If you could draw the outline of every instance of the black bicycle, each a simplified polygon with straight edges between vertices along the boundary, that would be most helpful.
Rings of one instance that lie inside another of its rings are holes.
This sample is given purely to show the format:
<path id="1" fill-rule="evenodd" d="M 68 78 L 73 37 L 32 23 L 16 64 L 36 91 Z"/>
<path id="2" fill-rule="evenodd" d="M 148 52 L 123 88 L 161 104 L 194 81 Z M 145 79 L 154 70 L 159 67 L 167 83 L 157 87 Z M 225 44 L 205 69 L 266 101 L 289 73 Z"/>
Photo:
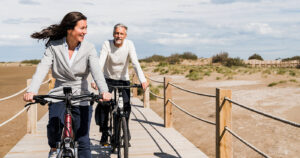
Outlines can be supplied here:
<path id="1" fill-rule="evenodd" d="M 110 144 L 112 149 L 111 149 L 114 154 L 117 148 L 117 150 L 118 158 L 128 158 L 129 150 L 128 151 L 129 145 L 129 131 L 125 115 L 123 98 L 122 93 L 123 89 L 136 88 L 140 88 L 143 86 L 136 84 L 128 86 L 110 86 L 113 88 L 114 94 L 114 99 L 113 99 L 109 102 L 111 106 L 110 105 L 109 120 L 109 144 Z"/>
<path id="2" fill-rule="evenodd" d="M 100 98 L 101 100 L 103 96 L 91 94 L 81 95 L 72 95 L 72 91 L 71 87 L 63 87 L 63 91 L 65 95 L 66 96 L 48 95 L 36 95 L 32 98 L 35 100 L 35 103 L 29 103 L 25 105 L 25 107 L 29 106 L 29 105 L 38 103 L 42 105 L 44 105 L 48 103 L 50 103 L 51 102 L 45 99 L 49 98 L 56 99 L 65 102 L 66 108 L 64 116 L 64 126 L 62 132 L 61 141 L 57 143 L 57 146 L 58 154 L 57 158 L 78 158 L 78 143 L 75 139 L 75 135 L 73 130 L 72 121 L 72 116 L 71 112 L 72 106 L 72 102 L 70 101 L 90 101 L 92 106 L 94 101 L 98 102 Z"/>

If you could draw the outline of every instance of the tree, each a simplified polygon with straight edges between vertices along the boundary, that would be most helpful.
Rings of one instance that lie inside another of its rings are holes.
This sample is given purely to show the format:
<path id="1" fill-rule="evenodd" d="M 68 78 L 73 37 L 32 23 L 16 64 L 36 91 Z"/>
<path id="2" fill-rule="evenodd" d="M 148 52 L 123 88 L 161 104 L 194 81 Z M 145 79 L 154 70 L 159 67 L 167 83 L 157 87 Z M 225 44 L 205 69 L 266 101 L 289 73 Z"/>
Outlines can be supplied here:
<path id="1" fill-rule="evenodd" d="M 247 59 L 249 60 L 254 59 L 263 61 L 263 59 L 260 55 L 255 53 L 256 54 L 254 54 Z"/>

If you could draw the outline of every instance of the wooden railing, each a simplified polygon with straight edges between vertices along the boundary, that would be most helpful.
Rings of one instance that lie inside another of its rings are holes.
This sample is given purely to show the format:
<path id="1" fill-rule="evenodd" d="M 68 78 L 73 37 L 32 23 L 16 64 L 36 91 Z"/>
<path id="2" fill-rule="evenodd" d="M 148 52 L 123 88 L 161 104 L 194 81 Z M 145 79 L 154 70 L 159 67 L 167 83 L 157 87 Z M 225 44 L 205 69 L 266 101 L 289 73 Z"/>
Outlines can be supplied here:
<path id="1" fill-rule="evenodd" d="M 233 136 L 239 140 L 250 148 L 258 153 L 264 157 L 271 157 L 258 149 L 253 145 L 249 143 L 231 130 L 232 114 L 231 116 L 232 108 L 232 103 L 240 107 L 256 113 L 264 116 L 298 128 L 300 128 L 300 124 L 276 117 L 246 106 L 236 102 L 231 99 L 232 91 L 228 89 L 222 89 L 216 88 L 216 95 L 203 94 L 189 90 L 187 90 L 174 84 L 170 77 L 164 77 L 164 81 L 156 81 L 152 79 L 150 79 L 148 75 L 147 79 L 156 82 L 163 83 L 164 90 L 164 96 L 162 97 L 158 96 L 154 94 L 149 90 L 144 92 L 144 105 L 149 103 L 149 98 L 150 94 L 156 96 L 154 97 L 160 98 L 164 100 L 163 104 L 164 108 L 164 127 L 168 128 L 172 127 L 172 123 L 173 119 L 172 110 L 173 105 L 180 110 L 193 117 L 199 120 L 216 126 L 216 158 L 233 158 L 232 137 Z M 193 115 L 176 104 L 172 100 L 172 86 L 185 91 L 195 94 L 207 97 L 215 97 L 216 101 L 216 118 L 215 122 L 205 120 L 197 117 Z M 150 105 L 144 106 L 148 108 L 151 106 Z"/>
<path id="2" fill-rule="evenodd" d="M 300 65 L 300 61 L 298 60 L 287 61 L 275 60 L 268 60 L 264 61 L 258 60 L 245 60 L 244 63 L 252 67 L 297 67 L 295 66 Z"/>

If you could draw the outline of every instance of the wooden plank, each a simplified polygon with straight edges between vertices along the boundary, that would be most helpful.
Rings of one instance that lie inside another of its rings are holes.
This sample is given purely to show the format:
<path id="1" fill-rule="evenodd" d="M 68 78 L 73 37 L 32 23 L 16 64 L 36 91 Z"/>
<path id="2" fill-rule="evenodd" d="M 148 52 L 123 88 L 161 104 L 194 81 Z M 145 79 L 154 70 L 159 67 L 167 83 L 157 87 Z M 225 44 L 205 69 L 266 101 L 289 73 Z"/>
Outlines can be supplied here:
<path id="1" fill-rule="evenodd" d="M 149 108 L 142 108 L 143 103 L 137 98 L 131 98 L 132 105 L 132 114 L 129 123 L 129 127 L 131 134 L 131 146 L 129 149 L 129 157 L 132 158 L 174 157 L 203 158 L 208 158 L 205 154 L 197 148 L 173 128 L 164 128 L 163 123 L 165 122 L 156 113 Z M 36 158 L 47 157 L 49 149 L 47 142 L 46 125 L 48 121 L 48 113 L 38 123 L 38 133 L 33 135 L 27 134 L 4 158 Z M 116 154 L 110 152 L 110 147 L 104 147 L 99 145 L 99 141 L 101 137 L 101 133 L 99 131 L 99 126 L 95 125 L 94 115 L 91 122 L 90 134 L 92 158 L 117 158 Z"/>

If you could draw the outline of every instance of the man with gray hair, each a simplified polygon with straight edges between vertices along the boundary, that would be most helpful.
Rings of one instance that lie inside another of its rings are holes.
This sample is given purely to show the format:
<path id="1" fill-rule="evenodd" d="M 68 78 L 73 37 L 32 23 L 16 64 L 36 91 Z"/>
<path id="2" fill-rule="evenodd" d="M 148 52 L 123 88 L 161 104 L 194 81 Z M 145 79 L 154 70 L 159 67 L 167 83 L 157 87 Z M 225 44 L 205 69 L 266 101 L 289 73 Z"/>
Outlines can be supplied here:
<path id="1" fill-rule="evenodd" d="M 132 41 L 126 39 L 128 27 L 124 25 L 119 23 L 114 26 L 113 35 L 114 39 L 105 41 L 102 47 L 100 54 L 100 68 L 104 73 L 107 84 L 109 87 L 109 92 L 112 92 L 112 88 L 110 86 L 128 86 L 130 85 L 128 69 L 129 63 L 129 59 L 130 59 L 134 69 L 141 83 L 144 90 L 147 88 L 148 84 L 139 63 L 135 49 L 135 47 Z M 102 132 L 102 136 L 100 142 L 101 145 L 107 145 L 108 135 L 108 120 L 109 106 L 102 106 L 100 102 L 96 109 L 96 122 L 100 127 L 100 132 Z M 125 115 L 126 115 L 127 123 L 128 125 L 128 121 L 130 114 L 131 110 L 130 101 L 130 89 L 124 89 L 122 93 L 123 95 Z M 96 85 L 92 83 L 93 88 L 97 89 Z"/>

